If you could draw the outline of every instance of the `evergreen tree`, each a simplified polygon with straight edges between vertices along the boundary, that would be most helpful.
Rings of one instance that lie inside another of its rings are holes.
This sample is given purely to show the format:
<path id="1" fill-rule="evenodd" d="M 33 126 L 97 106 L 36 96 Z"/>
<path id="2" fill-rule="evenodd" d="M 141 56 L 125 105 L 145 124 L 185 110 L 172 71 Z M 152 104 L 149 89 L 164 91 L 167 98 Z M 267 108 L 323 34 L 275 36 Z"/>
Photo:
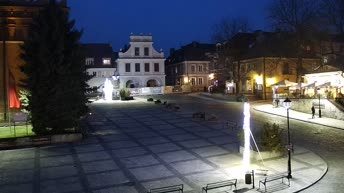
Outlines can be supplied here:
<path id="1" fill-rule="evenodd" d="M 82 32 L 74 29 L 74 21 L 69 21 L 69 17 L 68 10 L 54 0 L 50 0 L 48 5 L 40 11 L 40 14 L 34 18 L 29 30 L 29 36 L 22 46 L 22 58 L 25 63 L 22 69 L 27 76 L 24 82 L 26 87 L 30 92 L 29 105 L 34 133 L 41 135 L 49 132 L 56 133 L 64 133 L 66 128 L 70 128 L 77 127 L 80 116 L 87 111 L 86 103 L 87 101 L 85 94 L 87 86 L 86 82 L 88 78 L 86 74 L 82 59 L 80 41 Z"/>

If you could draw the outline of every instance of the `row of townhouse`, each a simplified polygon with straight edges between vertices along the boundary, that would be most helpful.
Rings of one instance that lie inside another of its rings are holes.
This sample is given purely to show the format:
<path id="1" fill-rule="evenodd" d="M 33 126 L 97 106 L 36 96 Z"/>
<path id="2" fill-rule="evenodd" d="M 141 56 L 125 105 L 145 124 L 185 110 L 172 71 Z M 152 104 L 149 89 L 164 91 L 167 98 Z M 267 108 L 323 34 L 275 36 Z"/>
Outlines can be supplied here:
<path id="1" fill-rule="evenodd" d="M 341 70 L 344 54 L 344 38 L 339 35 L 332 35 L 323 40 L 321 40 L 316 44 L 303 45 L 301 49 L 296 49 L 290 44 L 295 34 L 283 32 L 269 32 L 258 31 L 250 33 L 239 33 L 227 41 L 215 44 L 204 44 L 196 42 L 183 46 L 177 50 L 171 49 L 170 55 L 166 60 L 166 84 L 178 87 L 187 85 L 191 87 L 191 91 L 200 91 L 206 88 L 212 88 L 234 94 L 247 94 L 255 96 L 262 99 L 267 99 L 274 98 L 274 94 L 279 93 L 284 93 L 301 95 L 310 94 L 304 85 L 313 83 L 317 86 L 312 88 L 313 96 L 317 91 L 314 89 L 322 89 L 324 93 L 332 90 L 334 97 L 339 95 L 342 91 L 344 84 L 343 74 Z M 290 88 L 275 86 L 280 82 L 285 80 L 299 84 L 297 86 Z"/>

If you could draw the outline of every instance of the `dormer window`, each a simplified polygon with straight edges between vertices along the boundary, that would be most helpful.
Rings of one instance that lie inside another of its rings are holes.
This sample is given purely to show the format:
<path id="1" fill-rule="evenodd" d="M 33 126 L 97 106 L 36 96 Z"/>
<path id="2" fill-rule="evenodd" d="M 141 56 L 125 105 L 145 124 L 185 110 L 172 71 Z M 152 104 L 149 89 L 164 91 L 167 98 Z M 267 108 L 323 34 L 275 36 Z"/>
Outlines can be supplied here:
<path id="1" fill-rule="evenodd" d="M 111 58 L 103 58 L 103 65 L 111 65 Z"/>
<path id="2" fill-rule="evenodd" d="M 88 65 L 94 65 L 94 58 L 86 58 L 85 60 L 85 64 Z"/>
<path id="3" fill-rule="evenodd" d="M 139 56 L 140 55 L 140 51 L 139 47 L 135 47 L 135 56 Z"/>
<path id="4" fill-rule="evenodd" d="M 144 49 L 144 56 L 149 56 L 149 49 L 150 48 L 146 47 Z"/>

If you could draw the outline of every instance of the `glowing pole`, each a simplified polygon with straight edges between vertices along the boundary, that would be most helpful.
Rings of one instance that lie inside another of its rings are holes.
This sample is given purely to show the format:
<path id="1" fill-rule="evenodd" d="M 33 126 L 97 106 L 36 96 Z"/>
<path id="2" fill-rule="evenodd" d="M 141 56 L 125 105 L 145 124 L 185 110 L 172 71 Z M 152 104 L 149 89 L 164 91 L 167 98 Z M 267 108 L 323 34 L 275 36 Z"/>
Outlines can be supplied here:
<path id="1" fill-rule="evenodd" d="M 104 92 L 105 100 L 112 100 L 113 86 L 111 82 L 107 77 L 104 83 L 104 87 L 103 92 Z"/>
<path id="2" fill-rule="evenodd" d="M 244 121 L 243 125 L 244 133 L 244 144 L 243 161 L 243 168 L 245 172 L 249 170 L 250 162 L 250 106 L 248 102 L 244 103 Z"/>

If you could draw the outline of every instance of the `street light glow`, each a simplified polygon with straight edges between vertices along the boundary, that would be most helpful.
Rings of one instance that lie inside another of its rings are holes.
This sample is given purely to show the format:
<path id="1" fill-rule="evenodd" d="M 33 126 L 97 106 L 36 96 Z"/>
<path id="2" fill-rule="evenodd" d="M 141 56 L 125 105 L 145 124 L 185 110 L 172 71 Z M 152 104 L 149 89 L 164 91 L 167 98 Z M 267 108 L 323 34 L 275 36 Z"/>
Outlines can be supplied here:
<path id="1" fill-rule="evenodd" d="M 243 161 L 243 167 L 244 171 L 245 171 L 249 170 L 250 162 L 250 125 L 250 106 L 248 102 L 244 103 L 244 121 L 243 125 L 244 133 L 244 144 Z"/>
<path id="2" fill-rule="evenodd" d="M 106 101 L 111 101 L 112 99 L 113 86 L 111 82 L 107 77 L 104 83 L 104 89 L 103 87 L 104 96 L 106 97 L 104 97 Z"/>

